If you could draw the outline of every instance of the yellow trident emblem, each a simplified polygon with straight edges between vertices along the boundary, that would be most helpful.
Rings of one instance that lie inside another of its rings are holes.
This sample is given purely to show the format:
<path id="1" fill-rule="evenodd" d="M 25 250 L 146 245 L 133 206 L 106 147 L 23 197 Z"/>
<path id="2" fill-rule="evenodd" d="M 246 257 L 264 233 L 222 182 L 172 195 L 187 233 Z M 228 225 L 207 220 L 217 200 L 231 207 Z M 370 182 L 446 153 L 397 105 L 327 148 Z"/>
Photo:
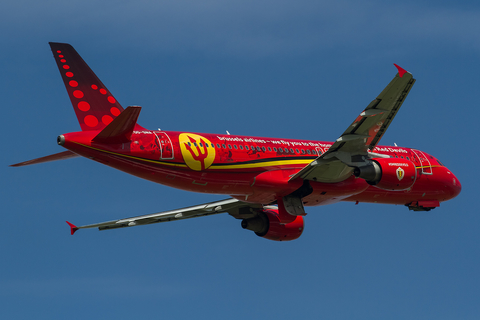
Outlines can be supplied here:
<path id="1" fill-rule="evenodd" d="M 188 167 L 193 170 L 197 171 L 201 171 L 206 169 L 211 166 L 215 158 L 215 150 L 212 146 L 212 143 L 207 139 L 199 135 L 188 133 L 183 133 L 179 135 L 179 142 L 182 155 L 185 162 Z"/>

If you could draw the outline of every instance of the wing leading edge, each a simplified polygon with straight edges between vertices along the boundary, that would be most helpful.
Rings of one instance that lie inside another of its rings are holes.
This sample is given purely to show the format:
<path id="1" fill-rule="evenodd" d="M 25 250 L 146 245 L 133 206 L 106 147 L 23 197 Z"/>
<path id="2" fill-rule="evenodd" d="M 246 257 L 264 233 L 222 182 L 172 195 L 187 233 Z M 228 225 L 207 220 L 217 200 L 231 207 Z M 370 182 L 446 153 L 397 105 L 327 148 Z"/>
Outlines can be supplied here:
<path id="1" fill-rule="evenodd" d="M 81 226 L 76 226 L 67 221 L 71 229 L 72 236 L 78 229 L 97 228 L 100 230 L 105 230 L 151 224 L 205 216 L 227 212 L 234 217 L 240 219 L 256 215 L 253 210 L 262 208 L 262 205 L 249 204 L 232 198 L 219 201 L 212 202 L 194 206 L 151 214 L 128 218 Z"/>
<path id="2" fill-rule="evenodd" d="M 398 73 L 379 95 L 368 105 L 327 151 L 305 167 L 291 178 L 291 180 L 298 178 L 309 180 L 332 183 L 342 181 L 349 177 L 353 171 L 353 167 L 363 165 L 388 128 L 404 101 L 415 82 L 412 74 L 396 65 Z"/>

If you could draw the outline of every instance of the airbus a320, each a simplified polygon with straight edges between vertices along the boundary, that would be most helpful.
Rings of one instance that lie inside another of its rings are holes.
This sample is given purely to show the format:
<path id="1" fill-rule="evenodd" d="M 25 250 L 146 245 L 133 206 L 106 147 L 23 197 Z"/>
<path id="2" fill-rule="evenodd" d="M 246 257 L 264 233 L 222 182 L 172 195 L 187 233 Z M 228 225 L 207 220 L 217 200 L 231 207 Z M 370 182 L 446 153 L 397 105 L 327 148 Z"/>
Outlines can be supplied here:
<path id="1" fill-rule="evenodd" d="M 56 154 L 12 165 L 21 166 L 81 156 L 147 180 L 183 190 L 230 196 L 226 199 L 179 209 L 81 226 L 76 226 L 67 221 L 73 235 L 78 229 L 93 228 L 104 230 L 144 225 L 224 213 L 241 220 L 241 226 L 266 239 L 281 241 L 297 239 L 304 232 L 305 207 L 333 204 L 342 201 L 404 205 L 414 211 L 428 211 L 457 196 L 461 190 L 461 184 L 455 175 L 436 158 L 420 150 L 395 146 L 379 146 L 379 142 L 403 103 L 415 81 L 411 74 L 395 64 L 398 72 L 382 92 L 370 103 L 335 141 L 300 140 L 177 131 L 149 130 L 136 123 L 142 107 L 132 105 L 124 109 L 71 45 L 63 43 L 49 43 L 82 131 L 63 134 L 57 137 L 58 144 L 68 150 Z"/>

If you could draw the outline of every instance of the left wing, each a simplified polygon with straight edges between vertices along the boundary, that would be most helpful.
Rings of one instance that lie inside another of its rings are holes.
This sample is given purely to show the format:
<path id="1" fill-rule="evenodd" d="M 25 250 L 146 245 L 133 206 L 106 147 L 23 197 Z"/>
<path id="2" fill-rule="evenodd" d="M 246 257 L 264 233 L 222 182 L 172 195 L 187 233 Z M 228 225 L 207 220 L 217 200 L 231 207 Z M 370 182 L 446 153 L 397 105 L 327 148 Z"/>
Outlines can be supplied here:
<path id="1" fill-rule="evenodd" d="M 351 175 L 353 168 L 351 167 L 365 165 L 365 160 L 370 158 L 370 153 L 378 143 L 394 118 L 404 101 L 415 81 L 410 73 L 396 65 L 398 73 L 379 95 L 364 110 L 325 153 L 309 164 L 291 178 L 290 180 L 301 178 L 308 180 L 324 182 L 336 182 L 343 181 Z M 374 155 L 378 157 L 382 155 Z"/>
<path id="2" fill-rule="evenodd" d="M 88 225 L 80 226 L 76 226 L 67 221 L 71 229 L 72 236 L 78 229 L 97 228 L 100 230 L 105 230 L 143 225 L 192 218 L 222 213 L 227 212 L 234 217 L 238 219 L 250 218 L 256 215 L 255 209 L 261 209 L 263 205 L 257 205 L 243 202 L 232 198 L 224 200 L 173 210 L 157 213 L 134 217 Z"/>

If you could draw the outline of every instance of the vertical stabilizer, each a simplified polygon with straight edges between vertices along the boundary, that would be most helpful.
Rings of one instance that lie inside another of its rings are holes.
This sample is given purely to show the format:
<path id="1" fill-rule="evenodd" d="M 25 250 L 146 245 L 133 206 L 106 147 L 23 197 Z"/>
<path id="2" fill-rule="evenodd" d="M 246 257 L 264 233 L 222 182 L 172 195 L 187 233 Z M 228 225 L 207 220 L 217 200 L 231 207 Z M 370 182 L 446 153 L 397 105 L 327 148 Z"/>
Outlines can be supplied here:
<path id="1" fill-rule="evenodd" d="M 124 110 L 123 108 L 71 45 L 63 43 L 57 43 L 49 42 L 50 46 L 71 101 L 82 131 L 97 130 L 102 130 L 116 118 Z M 137 125 L 136 125 L 136 129 L 144 129 Z"/>

